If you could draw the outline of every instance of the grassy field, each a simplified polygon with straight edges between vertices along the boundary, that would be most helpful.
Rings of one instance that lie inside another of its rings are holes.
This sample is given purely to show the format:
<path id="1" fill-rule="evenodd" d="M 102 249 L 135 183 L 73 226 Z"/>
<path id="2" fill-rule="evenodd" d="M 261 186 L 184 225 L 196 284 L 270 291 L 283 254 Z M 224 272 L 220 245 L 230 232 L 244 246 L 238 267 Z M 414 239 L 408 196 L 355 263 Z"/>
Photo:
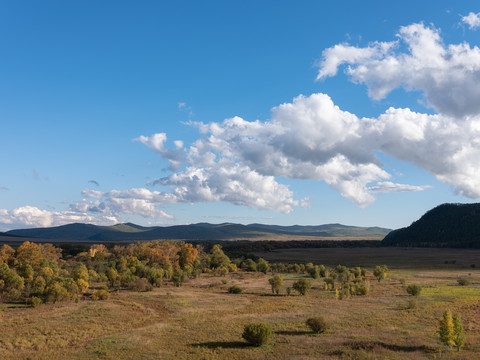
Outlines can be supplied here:
<path id="1" fill-rule="evenodd" d="M 427 268 L 432 267 L 455 268 L 468 268 L 474 265 L 480 269 L 480 249 L 424 248 L 378 247 L 380 248 L 319 248 L 297 249 L 283 249 L 266 252 L 259 252 L 254 254 L 271 262 L 276 262 L 299 263 L 310 262 L 334 266 L 340 264 L 348 266 L 373 266 L 381 264 L 385 264 L 392 268 Z"/>
<path id="2" fill-rule="evenodd" d="M 287 359 L 435 359 L 480 359 L 480 271 L 473 269 L 409 269 L 393 269 L 387 279 L 379 283 L 372 278 L 372 289 L 370 295 L 337 300 L 332 292 L 323 291 L 323 279 L 315 280 L 313 288 L 306 296 L 285 296 L 285 287 L 304 275 L 286 274 L 284 288 L 279 296 L 272 296 L 268 282 L 270 276 L 259 273 L 234 273 L 221 277 L 205 274 L 195 280 L 190 280 L 181 287 L 165 286 L 150 292 L 121 291 L 113 293 L 110 300 L 98 301 L 85 300 L 42 305 L 34 309 L 18 305 L 6 308 L 0 321 L 0 359 L 7 359 Z M 461 352 L 445 352 L 436 333 L 441 316 L 447 308 L 462 315 L 466 336 L 466 345 Z M 254 321 L 262 321 L 271 325 L 276 333 L 272 345 L 259 348 L 248 346 L 241 337 L 244 325 Z M 326 334 L 315 335 L 305 325 L 306 318 L 321 315 L 332 325 Z M 423 285 L 423 290 L 414 309 L 405 308 L 411 297 L 406 294 L 403 283 Z M 235 283 L 244 289 L 243 294 L 228 294 L 227 288 Z M 459 286 L 456 280 L 461 276 L 469 277 L 472 282 L 467 286 Z"/>

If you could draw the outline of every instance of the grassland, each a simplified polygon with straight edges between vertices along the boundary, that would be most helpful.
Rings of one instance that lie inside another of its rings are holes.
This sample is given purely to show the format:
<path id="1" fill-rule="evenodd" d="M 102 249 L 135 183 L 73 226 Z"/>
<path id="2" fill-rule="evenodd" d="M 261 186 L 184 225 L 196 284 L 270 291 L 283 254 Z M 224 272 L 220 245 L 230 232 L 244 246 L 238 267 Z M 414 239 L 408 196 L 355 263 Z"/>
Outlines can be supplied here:
<path id="1" fill-rule="evenodd" d="M 85 300 L 42 305 L 34 309 L 17 305 L 6 308 L 0 321 L 0 359 L 7 359 L 271 359 L 434 359 L 480 359 L 480 270 L 457 268 L 411 268 L 391 270 L 388 279 L 378 283 L 372 278 L 372 290 L 369 295 L 337 300 L 332 292 L 323 291 L 323 279 L 314 280 L 313 289 L 305 296 L 285 296 L 285 288 L 304 275 L 285 274 L 285 285 L 280 296 L 272 296 L 268 282 L 270 276 L 259 273 L 230 273 L 225 278 L 203 273 L 199 278 L 187 281 L 182 287 L 165 286 L 149 292 L 120 291 L 113 293 L 110 300 L 102 301 Z M 446 308 L 461 314 L 467 337 L 465 348 L 460 352 L 444 352 L 436 334 L 439 320 Z M 273 344 L 259 348 L 249 346 L 240 338 L 244 325 L 253 321 L 262 321 L 271 325 L 275 332 Z M 326 333 L 315 336 L 304 324 L 308 317 L 321 315 L 332 325 Z M 406 294 L 403 284 L 422 284 L 423 289 L 416 308 L 407 309 L 407 304 L 411 297 Z M 227 294 L 227 288 L 235 283 L 244 289 L 243 294 Z M 460 287 L 456 281 L 461 275 L 470 278 L 472 284 Z"/>
<path id="2" fill-rule="evenodd" d="M 321 248 L 299 249 L 282 249 L 266 252 L 258 252 L 254 254 L 261 257 L 271 262 L 284 262 L 293 263 L 309 262 L 334 266 L 340 264 L 348 266 L 373 266 L 381 264 L 385 264 L 389 267 L 394 268 L 428 268 L 433 267 L 437 268 L 441 267 L 457 269 L 460 268 L 468 268 L 474 265 L 480 268 L 480 249 L 424 248 L 418 248 L 408 247 L 404 248 L 396 247 L 379 247 L 377 248 Z"/>

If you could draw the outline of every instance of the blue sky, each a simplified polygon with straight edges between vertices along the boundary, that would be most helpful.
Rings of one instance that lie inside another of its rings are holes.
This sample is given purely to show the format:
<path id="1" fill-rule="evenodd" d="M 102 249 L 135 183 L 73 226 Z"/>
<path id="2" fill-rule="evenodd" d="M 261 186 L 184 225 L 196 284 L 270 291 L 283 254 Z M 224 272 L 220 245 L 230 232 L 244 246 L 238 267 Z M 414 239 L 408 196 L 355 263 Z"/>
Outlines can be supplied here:
<path id="1" fill-rule="evenodd" d="M 59 225 L 72 222 L 107 224 L 129 221 L 147 225 L 166 225 L 202 222 L 270 223 L 283 225 L 337 223 L 396 228 L 408 225 L 429 209 L 444 202 L 473 202 L 480 198 L 480 65 L 480 10 L 474 1 L 453 2 L 315 1 L 186 1 L 166 2 L 88 1 L 76 2 L 54 1 L 0 1 L 0 231 L 16 228 Z"/>

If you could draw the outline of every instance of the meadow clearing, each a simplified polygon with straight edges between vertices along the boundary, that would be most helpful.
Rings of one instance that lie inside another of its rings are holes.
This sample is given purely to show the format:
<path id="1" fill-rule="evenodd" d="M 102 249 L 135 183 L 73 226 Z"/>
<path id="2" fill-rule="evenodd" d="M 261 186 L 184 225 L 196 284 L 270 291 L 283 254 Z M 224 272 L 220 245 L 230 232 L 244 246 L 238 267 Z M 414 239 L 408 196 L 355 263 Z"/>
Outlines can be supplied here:
<path id="1" fill-rule="evenodd" d="M 313 280 L 313 287 L 304 297 L 293 291 L 288 297 L 285 290 L 300 278 L 309 278 L 306 274 L 283 274 L 286 282 L 279 295 L 273 295 L 268 281 L 272 274 L 239 271 L 222 276 L 212 274 L 202 274 L 195 279 L 189 279 L 180 287 L 165 285 L 148 292 L 136 292 L 128 290 L 113 291 L 109 300 L 95 301 L 86 298 L 77 302 L 71 301 L 42 304 L 35 309 L 18 304 L 5 308 L 0 323 L 0 359 L 282 359 L 480 359 L 480 270 L 457 266 L 444 268 L 407 268 L 390 270 L 387 278 L 378 283 L 373 276 L 371 268 L 367 269 L 371 284 L 370 294 L 363 296 L 354 296 L 342 300 L 336 299 L 334 291 L 325 291 L 323 278 Z M 460 352 L 446 349 L 439 340 L 438 331 L 440 318 L 446 309 L 461 314 L 466 335 L 466 344 Z M 275 333 L 272 344 L 261 347 L 250 346 L 240 337 L 246 323 L 260 320 L 272 326 Z M 324 334 L 313 334 L 305 324 L 306 318 L 322 315 L 331 326 Z M 422 285 L 422 292 L 412 307 L 412 297 L 404 290 L 407 284 Z M 242 294 L 230 294 L 226 289 L 235 284 L 243 289 Z M 469 278 L 470 284 L 461 287 L 456 280 L 461 277 Z"/>

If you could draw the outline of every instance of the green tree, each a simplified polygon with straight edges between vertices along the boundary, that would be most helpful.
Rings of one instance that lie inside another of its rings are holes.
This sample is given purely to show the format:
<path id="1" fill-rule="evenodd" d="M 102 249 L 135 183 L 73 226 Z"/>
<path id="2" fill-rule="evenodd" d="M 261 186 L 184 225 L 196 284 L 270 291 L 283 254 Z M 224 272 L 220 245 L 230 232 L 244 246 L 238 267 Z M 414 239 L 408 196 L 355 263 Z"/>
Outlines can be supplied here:
<path id="1" fill-rule="evenodd" d="M 173 282 L 176 287 L 180 287 L 182 283 L 186 280 L 186 273 L 181 269 L 176 269 L 173 274 L 172 279 Z"/>
<path id="2" fill-rule="evenodd" d="M 379 282 L 383 279 L 387 278 L 388 274 L 388 269 L 386 265 L 381 265 L 383 266 L 376 266 L 374 269 L 373 273 L 376 278 L 377 278 L 378 282 Z"/>
<path id="3" fill-rule="evenodd" d="M 11 300 L 17 300 L 21 297 L 21 292 L 24 288 L 24 279 L 14 270 L 9 268 L 7 264 L 3 263 L 4 264 L 0 264 L 0 293 L 3 295 L 1 296 Z"/>
<path id="4" fill-rule="evenodd" d="M 270 270 L 270 266 L 268 262 L 262 258 L 260 258 L 257 262 L 257 271 L 262 272 L 265 274 Z"/>
<path id="5" fill-rule="evenodd" d="M 225 255 L 220 245 L 217 244 L 212 247 L 210 258 L 210 266 L 215 269 L 223 266 L 228 268 L 228 266 L 231 262 L 227 255 Z"/>
<path id="6" fill-rule="evenodd" d="M 307 271 L 312 278 L 314 279 L 318 279 L 320 276 L 320 267 L 317 265 L 313 266 L 308 266 L 306 267 Z"/>
<path id="7" fill-rule="evenodd" d="M 46 282 L 44 278 L 40 275 L 36 276 L 38 277 L 35 277 L 31 285 L 31 292 L 36 295 L 40 295 L 43 294 L 44 291 L 46 286 Z"/>
<path id="8" fill-rule="evenodd" d="M 150 268 L 147 272 L 147 278 L 152 285 L 157 287 L 161 286 L 162 282 L 163 282 L 163 278 L 165 274 L 164 270 L 159 268 Z"/>
<path id="9" fill-rule="evenodd" d="M 455 347 L 456 345 L 458 351 L 464 346 L 465 342 L 465 336 L 464 331 L 461 320 L 461 316 L 459 314 L 455 314 L 453 318 L 453 325 L 454 331 L 453 342 Z"/>
<path id="10" fill-rule="evenodd" d="M 16 252 L 16 257 L 20 265 L 23 266 L 28 264 L 35 268 L 38 268 L 43 258 L 43 255 L 40 246 L 32 242 L 26 241 L 19 246 Z"/>
<path id="11" fill-rule="evenodd" d="M 3 263 L 7 263 L 7 264 L 12 260 L 14 259 L 15 251 L 13 248 L 8 245 L 5 244 L 0 247 L 0 264 Z"/>
<path id="12" fill-rule="evenodd" d="M 83 294 L 84 293 L 86 292 L 89 287 L 89 286 L 88 282 L 82 279 L 78 279 L 76 282 L 77 288 L 78 286 L 78 291 Z"/>
<path id="13" fill-rule="evenodd" d="M 312 285 L 311 281 L 307 279 L 302 278 L 293 283 L 293 289 L 297 291 L 302 295 L 306 295 L 306 294 L 310 289 Z"/>
<path id="14" fill-rule="evenodd" d="M 440 326 L 439 333 L 441 342 L 450 347 L 454 345 L 455 345 L 454 338 L 455 333 L 453 321 L 452 314 L 450 310 L 446 310 L 443 315 L 443 317 L 441 321 L 440 322 Z"/>
<path id="15" fill-rule="evenodd" d="M 242 268 L 247 271 L 257 271 L 257 264 L 252 259 L 248 258 L 242 264 Z"/>
<path id="16" fill-rule="evenodd" d="M 55 282 L 55 283 L 47 287 L 45 292 L 49 301 L 55 303 L 64 299 L 68 296 L 68 292 L 66 288 L 62 286 L 62 284 L 58 282 Z"/>
<path id="17" fill-rule="evenodd" d="M 82 263 L 81 263 L 77 265 L 72 272 L 72 276 L 74 280 L 78 280 L 81 279 L 87 282 L 89 281 L 89 272 L 86 266 Z"/>
<path id="18" fill-rule="evenodd" d="M 320 265 L 319 268 L 319 273 L 322 278 L 326 277 L 327 275 L 327 270 L 325 266 L 324 265 Z"/>
<path id="19" fill-rule="evenodd" d="M 18 269 L 18 271 L 19 275 L 23 277 L 26 284 L 32 281 L 34 276 L 34 271 L 32 267 L 28 264 L 26 264 Z"/>
<path id="20" fill-rule="evenodd" d="M 276 293 L 278 295 L 282 286 L 284 285 L 284 280 L 282 276 L 278 274 L 277 274 L 268 280 L 270 284 L 272 289 L 272 293 Z"/>
<path id="21" fill-rule="evenodd" d="M 108 280 L 110 288 L 111 287 L 113 287 L 117 285 L 119 279 L 119 275 L 116 269 L 109 267 L 106 272 L 106 276 Z"/>

